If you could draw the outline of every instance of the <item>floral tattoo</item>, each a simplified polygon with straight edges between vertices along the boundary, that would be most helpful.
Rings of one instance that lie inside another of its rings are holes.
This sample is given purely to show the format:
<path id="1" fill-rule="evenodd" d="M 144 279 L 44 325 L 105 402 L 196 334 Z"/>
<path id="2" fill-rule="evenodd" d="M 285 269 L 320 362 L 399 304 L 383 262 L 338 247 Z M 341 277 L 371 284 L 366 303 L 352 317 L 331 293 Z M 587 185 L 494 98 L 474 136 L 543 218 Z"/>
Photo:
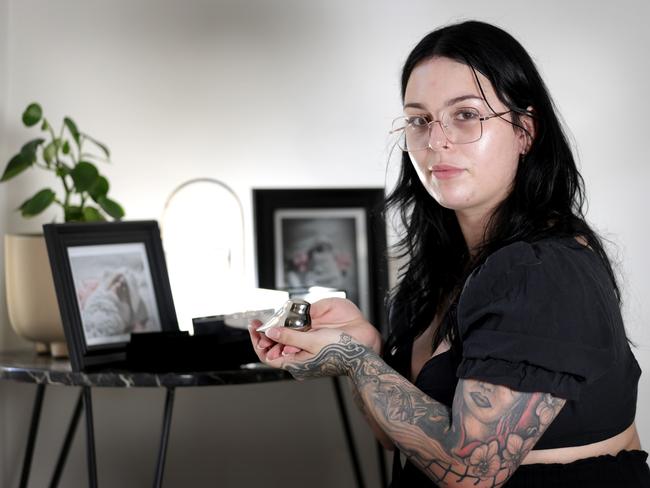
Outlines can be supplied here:
<path id="1" fill-rule="evenodd" d="M 391 368 L 370 349 L 357 343 L 349 335 L 342 333 L 338 343 L 326 346 L 312 359 L 304 363 L 290 363 L 284 367 L 297 378 L 343 375 L 350 376 L 363 402 L 365 413 L 373 418 L 406 456 L 439 486 L 496 487 L 502 486 L 519 466 L 564 405 L 565 401 L 546 393 L 525 393 L 512 390 L 506 387 L 469 379 L 460 379 L 456 391 L 453 410 L 429 397 Z"/>

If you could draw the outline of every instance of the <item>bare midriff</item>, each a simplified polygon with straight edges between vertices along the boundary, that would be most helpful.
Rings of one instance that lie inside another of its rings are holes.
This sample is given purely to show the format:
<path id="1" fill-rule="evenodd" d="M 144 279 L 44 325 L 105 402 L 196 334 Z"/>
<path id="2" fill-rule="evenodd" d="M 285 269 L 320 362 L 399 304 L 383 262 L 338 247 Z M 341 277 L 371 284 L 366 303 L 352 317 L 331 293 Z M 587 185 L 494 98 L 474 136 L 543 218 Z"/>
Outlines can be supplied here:
<path id="1" fill-rule="evenodd" d="M 641 449 L 639 437 L 634 423 L 622 432 L 608 439 L 587 445 L 561 448 L 538 450 L 533 450 L 527 455 L 522 464 L 540 464 L 559 463 L 564 464 L 576 461 L 580 459 L 604 455 L 615 455 L 624 450 L 637 450 Z"/>

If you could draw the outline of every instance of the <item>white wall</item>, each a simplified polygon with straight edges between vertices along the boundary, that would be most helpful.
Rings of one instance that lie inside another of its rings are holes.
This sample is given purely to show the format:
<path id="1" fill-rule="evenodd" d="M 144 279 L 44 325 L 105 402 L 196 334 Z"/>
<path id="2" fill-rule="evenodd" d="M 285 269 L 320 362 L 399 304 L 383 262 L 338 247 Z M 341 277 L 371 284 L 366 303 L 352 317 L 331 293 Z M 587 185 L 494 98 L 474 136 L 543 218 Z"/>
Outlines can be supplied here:
<path id="1" fill-rule="evenodd" d="M 7 73 L 6 69 L 7 35 L 7 2 L 4 0 L 0 0 L 0 134 L 4 134 L 4 120 L 6 96 L 6 91 L 5 93 Z M 5 400 L 4 394 L 0 399 L 0 439 L 6 438 L 5 429 L 5 417 L 4 412 L 6 411 Z M 5 215 L 6 202 L 4 189 L 0 191 L 0 225 L 3 229 L 5 225 Z M 5 137 L 0 137 L 0 160 L 4 162 L 6 159 L 6 142 Z M 4 442 L 0 442 L 0 467 L 4 468 L 4 459 L 5 449 Z M 5 300 L 0 300 L 0 317 L 6 319 L 6 305 Z M 8 327 L 0 327 L 0 337 L 3 337 L 7 332 Z M 0 293 L 4 294 L 4 279 L 0 279 Z M 4 277 L 3 264 L 0 264 L 0 271 Z M 0 243 L 0 250 L 4 246 Z M 0 343 L 4 346 L 4 340 Z"/>
<path id="2" fill-rule="evenodd" d="M 37 99 L 52 122 L 70 113 L 82 129 L 106 142 L 113 151 L 113 165 L 102 168 L 112 182 L 112 195 L 124 205 L 130 218 L 159 218 L 166 196 L 178 183 L 199 175 L 221 179 L 238 191 L 247 215 L 249 282 L 254 280 L 250 189 L 254 187 L 376 186 L 385 184 L 386 134 L 391 118 L 400 112 L 398 85 L 401 62 L 420 37 L 438 25 L 464 18 L 477 18 L 498 23 L 518 38 L 535 58 L 576 141 L 590 200 L 588 218 L 617 244 L 624 284 L 626 324 L 643 370 L 650 371 L 650 305 L 642 299 L 650 293 L 647 210 L 643 191 L 650 175 L 646 147 L 649 106 L 646 87 L 650 72 L 647 55 L 649 6 L 642 0 L 626 0 L 595 5 L 591 1 L 413 1 L 279 0 L 162 1 L 0 0 L 0 155 L 5 162 L 28 136 L 18 120 L 25 105 Z M 353 486 L 336 423 L 327 381 L 307 385 L 283 384 L 179 391 L 165 486 L 223 486 L 284 485 L 288 460 L 282 452 L 306 449 L 290 477 L 308 473 L 315 486 Z M 98 390 L 95 397 L 100 477 L 106 486 L 142 486 L 151 478 L 163 399 L 162 392 Z M 34 386 L 1 383 L 0 484 L 6 486 L 17 481 Z M 0 232 L 37 230 L 52 214 L 27 223 L 12 211 L 25 197 L 49 183 L 49 178 L 34 172 L 0 188 Z M 47 460 L 35 477 L 45 482 L 75 394 L 55 388 L 46 400 L 52 409 L 44 418 L 44 442 L 35 455 Z M 638 424 L 644 443 L 650 442 L 650 381 L 645 373 L 640 384 Z M 81 486 L 84 473 L 81 437 L 74 446 L 64 486 Z M 20 343 L 8 327 L 4 304 L 0 305 L 0 348 L 11 348 Z M 366 472 L 374 474 L 373 453 L 368 433 L 355 416 L 357 431 L 365 449 Z M 296 404 L 309 413 L 291 424 L 282 411 Z M 255 413 L 268 408 L 273 420 L 261 423 Z M 272 459 L 262 458 L 262 449 L 273 449 Z"/>

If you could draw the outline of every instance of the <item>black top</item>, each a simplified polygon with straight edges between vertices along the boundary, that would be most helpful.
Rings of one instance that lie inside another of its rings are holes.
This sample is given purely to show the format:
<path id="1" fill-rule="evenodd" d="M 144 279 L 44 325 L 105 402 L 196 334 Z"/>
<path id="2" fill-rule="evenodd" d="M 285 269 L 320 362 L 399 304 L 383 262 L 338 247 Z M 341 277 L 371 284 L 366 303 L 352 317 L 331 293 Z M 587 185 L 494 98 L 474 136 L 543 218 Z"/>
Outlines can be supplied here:
<path id="1" fill-rule="evenodd" d="M 457 304 L 444 320 L 454 320 L 460 344 L 427 361 L 414 384 L 430 396 L 451 408 L 455 389 L 459 378 L 480 380 L 526 392 L 547 392 L 568 401 L 533 449 L 545 449 L 584 445 L 603 440 L 622 432 L 634 421 L 638 382 L 641 371 L 627 341 L 619 307 L 611 280 L 601 260 L 595 253 L 572 238 L 549 238 L 534 243 L 516 242 L 495 252 L 468 277 Z M 390 361 L 407 377 L 410 370 L 412 344 L 411 340 L 390 352 L 403 356 Z"/>

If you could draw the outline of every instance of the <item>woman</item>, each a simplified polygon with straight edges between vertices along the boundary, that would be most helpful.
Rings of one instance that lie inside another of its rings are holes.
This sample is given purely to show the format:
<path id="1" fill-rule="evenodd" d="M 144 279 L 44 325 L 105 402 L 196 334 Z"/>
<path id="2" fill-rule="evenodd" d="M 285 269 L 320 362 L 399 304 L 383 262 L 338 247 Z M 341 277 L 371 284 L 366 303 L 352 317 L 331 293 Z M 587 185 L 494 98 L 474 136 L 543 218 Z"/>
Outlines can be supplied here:
<path id="1" fill-rule="evenodd" d="M 390 303 L 391 334 L 385 344 L 355 306 L 343 300 L 325 300 L 312 305 L 313 329 L 305 333 L 275 327 L 262 336 L 251 327 L 251 338 L 261 361 L 290 371 L 295 377 L 349 375 L 366 417 L 384 446 L 396 449 L 392 486 L 509 486 L 650 486 L 650 475 L 634 424 L 639 367 L 629 347 L 621 317 L 619 289 L 600 239 L 584 220 L 582 180 L 546 89 L 530 57 L 518 42 L 497 27 L 478 22 L 466 22 L 433 31 L 416 46 L 405 63 L 402 78 L 403 116 L 396 119 L 392 129 L 403 152 L 402 173 L 387 205 L 400 210 L 406 234 L 399 244 L 408 260 Z"/>

